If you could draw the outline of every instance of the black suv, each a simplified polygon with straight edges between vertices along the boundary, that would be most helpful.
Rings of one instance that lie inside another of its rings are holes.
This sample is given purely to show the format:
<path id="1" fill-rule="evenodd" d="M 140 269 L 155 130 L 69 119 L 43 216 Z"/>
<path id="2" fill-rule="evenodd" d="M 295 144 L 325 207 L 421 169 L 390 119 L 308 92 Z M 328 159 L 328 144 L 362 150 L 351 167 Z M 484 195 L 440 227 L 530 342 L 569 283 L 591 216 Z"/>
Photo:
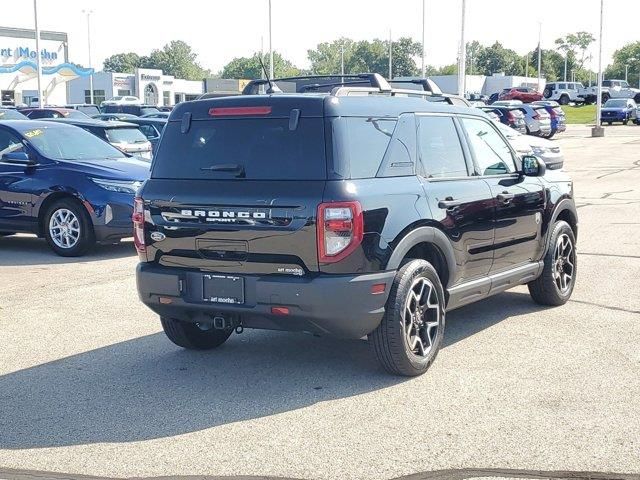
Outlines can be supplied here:
<path id="1" fill-rule="evenodd" d="M 577 219 L 571 181 L 561 172 L 545 172 L 545 164 L 535 157 L 518 158 L 508 142 L 480 110 L 427 101 L 390 88 L 337 87 L 327 93 L 250 95 L 185 102 L 175 108 L 164 131 L 148 180 L 141 189 L 134 208 L 134 237 L 139 256 L 137 283 L 140 299 L 160 316 L 165 333 L 176 345 L 192 349 L 211 349 L 224 343 L 234 329 L 253 328 L 311 332 L 353 338 L 367 336 L 378 359 L 390 373 L 415 376 L 427 370 L 444 340 L 445 312 L 526 283 L 535 302 L 547 305 L 565 304 L 575 283 Z"/>

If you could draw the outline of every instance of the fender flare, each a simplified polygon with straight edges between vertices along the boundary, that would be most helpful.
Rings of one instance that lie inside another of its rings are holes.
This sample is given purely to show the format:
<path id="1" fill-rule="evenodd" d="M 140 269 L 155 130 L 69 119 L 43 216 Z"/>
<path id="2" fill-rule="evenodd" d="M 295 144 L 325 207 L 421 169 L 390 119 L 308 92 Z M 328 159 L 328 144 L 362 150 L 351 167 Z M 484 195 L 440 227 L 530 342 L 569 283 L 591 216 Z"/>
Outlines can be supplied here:
<path id="1" fill-rule="evenodd" d="M 569 211 L 575 219 L 576 223 L 574 233 L 577 241 L 578 233 L 578 220 L 577 209 L 574 202 L 572 198 L 564 198 L 558 202 L 552 214 L 545 240 L 545 248 L 543 258 L 546 254 L 550 245 L 549 244 L 551 236 L 552 229 L 552 225 L 557 221 L 559 215 L 564 211 Z"/>
<path id="2" fill-rule="evenodd" d="M 449 273 L 449 284 L 451 282 L 457 267 L 453 248 L 447 236 L 440 230 L 434 227 L 424 226 L 413 230 L 403 237 L 393 251 L 387 263 L 387 270 L 397 270 L 407 253 L 415 246 L 421 243 L 429 243 L 435 245 L 442 253 L 445 259 Z"/>

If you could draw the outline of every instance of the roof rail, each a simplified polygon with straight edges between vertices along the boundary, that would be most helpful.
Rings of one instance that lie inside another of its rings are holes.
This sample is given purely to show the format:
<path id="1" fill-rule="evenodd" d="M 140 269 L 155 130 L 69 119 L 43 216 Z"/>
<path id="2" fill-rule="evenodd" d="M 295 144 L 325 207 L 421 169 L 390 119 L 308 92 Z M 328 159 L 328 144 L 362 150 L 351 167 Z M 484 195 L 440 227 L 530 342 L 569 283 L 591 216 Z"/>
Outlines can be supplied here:
<path id="1" fill-rule="evenodd" d="M 379 74 L 375 73 L 364 73 L 362 74 L 352 74 L 316 75 L 288 77 L 272 79 L 271 82 L 289 82 L 293 84 L 297 93 L 312 90 L 318 91 L 322 88 L 328 88 L 342 85 L 367 84 L 382 91 L 390 91 L 391 87 L 385 78 Z M 249 82 L 242 91 L 243 95 L 261 94 L 260 87 L 269 83 L 268 79 L 256 79 Z M 324 83 L 314 81 L 314 80 L 327 79 L 328 81 Z"/>
<path id="2" fill-rule="evenodd" d="M 397 79 L 399 80 L 392 79 L 390 84 L 413 84 L 422 86 L 422 89 L 425 91 L 431 92 L 435 94 L 441 94 L 442 92 L 436 83 L 432 80 L 428 78 L 421 78 L 417 79 Z"/>

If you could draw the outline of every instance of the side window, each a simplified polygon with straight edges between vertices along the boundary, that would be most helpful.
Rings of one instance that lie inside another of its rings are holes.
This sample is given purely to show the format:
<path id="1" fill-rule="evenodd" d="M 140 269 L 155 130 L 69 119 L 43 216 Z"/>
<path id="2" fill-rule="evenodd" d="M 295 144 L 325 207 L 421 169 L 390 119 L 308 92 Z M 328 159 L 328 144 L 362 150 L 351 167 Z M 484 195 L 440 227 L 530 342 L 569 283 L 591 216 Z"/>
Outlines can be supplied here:
<path id="1" fill-rule="evenodd" d="M 559 90 L 563 90 L 567 89 L 567 85 L 567 84 L 563 83 L 559 84 Z"/>
<path id="2" fill-rule="evenodd" d="M 410 176 L 415 175 L 415 164 L 414 160 L 416 157 L 416 133 L 415 116 L 412 114 L 403 114 L 398 119 L 397 125 L 378 171 L 375 177 L 389 177 Z"/>
<path id="3" fill-rule="evenodd" d="M 511 173 L 515 171 L 515 163 L 510 149 L 508 145 L 492 126 L 488 122 L 477 119 L 463 118 L 462 120 L 471 149 L 478 166 L 480 175 L 498 175 Z"/>
<path id="4" fill-rule="evenodd" d="M 24 151 L 24 146 L 20 138 L 12 133 L 4 129 L 0 129 L 0 156 L 6 153 L 21 151 Z"/>
<path id="5" fill-rule="evenodd" d="M 621 81 L 620 84 L 621 87 L 624 88 L 629 88 L 629 84 L 625 81 Z"/>
<path id="6" fill-rule="evenodd" d="M 154 138 L 158 136 L 158 135 L 153 126 L 149 125 L 140 125 L 139 128 L 142 132 L 147 138 Z"/>
<path id="7" fill-rule="evenodd" d="M 335 119 L 332 123 L 334 150 L 334 169 L 341 177 L 354 179 L 363 178 L 374 178 L 378 171 L 394 132 L 398 120 L 390 118 L 362 117 L 341 117 Z"/>
<path id="8" fill-rule="evenodd" d="M 452 117 L 440 116 L 419 116 L 418 120 L 419 130 L 419 151 L 422 168 L 427 178 L 442 178 L 468 176 L 468 171 L 459 137 Z"/>

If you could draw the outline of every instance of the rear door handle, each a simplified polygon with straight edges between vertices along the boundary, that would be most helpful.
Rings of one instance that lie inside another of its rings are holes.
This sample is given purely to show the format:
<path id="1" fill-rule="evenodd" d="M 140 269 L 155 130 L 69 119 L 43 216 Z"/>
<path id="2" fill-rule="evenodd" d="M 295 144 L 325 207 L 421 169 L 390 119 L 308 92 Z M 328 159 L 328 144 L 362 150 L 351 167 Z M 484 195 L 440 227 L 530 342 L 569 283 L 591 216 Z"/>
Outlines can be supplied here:
<path id="1" fill-rule="evenodd" d="M 438 207 L 444 209 L 450 209 L 459 206 L 463 203 L 461 200 L 456 200 L 451 197 L 447 197 L 443 200 L 438 201 Z"/>
<path id="2" fill-rule="evenodd" d="M 515 196 L 516 195 L 511 193 L 505 192 L 501 192 L 503 193 L 498 194 L 496 198 L 500 202 L 505 204 L 510 202 Z"/>

